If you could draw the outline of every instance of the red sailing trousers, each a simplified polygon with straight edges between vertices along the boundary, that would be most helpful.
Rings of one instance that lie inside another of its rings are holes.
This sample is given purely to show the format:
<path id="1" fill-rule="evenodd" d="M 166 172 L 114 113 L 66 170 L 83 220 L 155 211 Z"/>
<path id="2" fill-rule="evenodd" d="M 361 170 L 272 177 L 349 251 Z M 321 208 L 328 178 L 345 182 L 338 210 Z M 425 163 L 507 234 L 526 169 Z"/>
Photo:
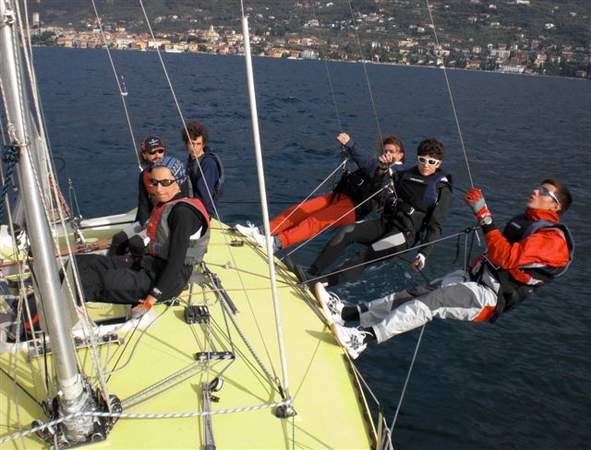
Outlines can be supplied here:
<path id="1" fill-rule="evenodd" d="M 340 194 L 331 202 L 332 194 L 327 194 L 310 199 L 298 206 L 289 207 L 270 222 L 271 234 L 278 237 L 281 241 L 282 249 L 308 239 L 330 226 L 334 228 L 354 223 L 356 219 L 353 200 L 346 195 Z"/>

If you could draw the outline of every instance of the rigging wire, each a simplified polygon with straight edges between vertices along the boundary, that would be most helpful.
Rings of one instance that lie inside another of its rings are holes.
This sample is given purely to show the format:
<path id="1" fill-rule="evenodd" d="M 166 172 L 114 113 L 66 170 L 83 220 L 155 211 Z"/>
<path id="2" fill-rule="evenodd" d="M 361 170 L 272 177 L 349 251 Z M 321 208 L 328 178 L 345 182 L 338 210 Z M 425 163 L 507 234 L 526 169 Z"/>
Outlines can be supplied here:
<path id="1" fill-rule="evenodd" d="M 186 121 L 183 114 L 176 94 L 159 48 L 157 46 L 156 50 L 162 69 L 182 124 L 185 133 L 189 136 Z M 271 355 L 264 337 L 259 323 L 253 308 L 252 303 L 241 275 L 239 273 L 239 281 L 245 293 L 249 309 L 264 347 L 272 372 L 276 374 L 272 361 Z M 142 0 L 138 0 L 140 6 L 150 35 L 154 40 L 155 37 L 150 20 Z M 218 221 L 222 222 L 221 216 L 214 201 L 212 194 L 208 185 L 204 183 L 209 198 L 214 209 L 214 214 Z M 226 246 L 228 247 L 230 256 L 234 265 L 237 265 L 234 253 L 228 241 L 225 233 L 222 234 Z M 196 160 L 198 168 L 203 179 L 205 179 L 200 162 Z M 244 13 L 244 6 L 242 0 L 241 1 L 242 12 Z"/>
<path id="2" fill-rule="evenodd" d="M 479 225 L 468 227 L 466 229 L 438 239 L 414 246 L 389 255 L 385 255 L 365 262 L 346 267 L 342 269 L 338 270 L 315 277 L 306 280 L 299 284 L 309 284 L 317 281 L 321 281 L 327 277 L 360 267 L 391 258 L 393 258 L 400 255 L 417 249 L 436 244 L 474 231 Z"/>
<path id="3" fill-rule="evenodd" d="M 342 123 L 334 89 L 332 81 L 332 77 L 330 71 L 327 58 L 323 59 L 323 64 L 325 68 L 328 86 L 332 101 L 335 111 L 335 116 L 337 124 L 337 128 L 340 132 L 343 130 Z M 314 18 L 319 22 L 319 19 L 317 14 L 316 5 L 314 1 L 310 3 L 312 8 Z"/>
<path id="4" fill-rule="evenodd" d="M 244 47 L 248 92 L 255 156 L 258 178 L 259 195 L 261 202 L 261 209 L 265 234 L 268 269 L 271 280 L 271 293 L 275 326 L 275 331 L 279 353 L 281 373 L 281 380 L 280 385 L 283 398 L 287 400 L 285 411 L 291 410 L 292 400 L 288 388 L 289 384 L 288 379 L 287 361 L 282 326 L 278 292 L 277 292 L 275 267 L 271 239 L 266 189 L 262 156 L 261 142 L 257 108 L 249 33 L 248 18 L 243 14 L 241 19 Z"/>
<path id="5" fill-rule="evenodd" d="M 37 167 L 33 163 L 32 168 L 35 183 L 37 187 L 47 222 L 50 226 L 50 230 L 55 248 L 59 248 L 57 229 L 59 223 L 63 231 L 67 235 L 68 231 L 65 218 L 60 200 L 61 194 L 56 183 L 49 183 L 49 199 L 51 206 L 47 204 Z M 39 129 L 38 139 L 40 146 L 39 152 L 43 157 L 43 162 L 48 173 L 50 180 L 55 178 L 55 169 L 51 155 L 50 147 L 45 139 L 46 135 L 38 93 L 38 88 L 33 68 L 31 55 L 23 50 L 24 59 L 31 86 L 31 90 L 34 100 L 35 111 Z M 98 346 L 94 332 L 90 324 L 85 302 L 82 309 L 82 318 L 85 322 L 84 333 L 90 330 L 89 338 L 91 351 L 91 357 L 99 383 L 108 399 L 109 391 L 101 371 L 100 358 L 98 354 Z M 21 13 L 18 4 L 16 14 L 20 32 L 21 41 L 23 49 L 31 49 L 30 40 L 30 30 L 23 25 Z M 79 298 L 83 298 L 77 272 L 74 267 L 73 271 L 75 284 Z M 75 298 L 72 287 L 66 275 L 65 282 L 72 302 Z M 69 239 L 65 239 L 69 261 L 73 259 L 73 253 Z M 31 143 L 27 143 L 22 150 L 29 154 L 29 158 L 33 160 L 30 150 Z M 62 270 L 66 274 L 66 269 L 63 259 L 57 258 Z M 77 358 L 79 367 L 83 366 L 76 351 L 75 356 Z M 76 347 L 73 336 L 69 336 L 75 349 Z M 35 272 L 30 270 L 33 277 Z M 26 98 L 22 94 L 20 98 Z M 23 114 L 26 109 L 22 108 Z M 74 308 L 78 310 L 75 304 Z"/>
<path id="6" fill-rule="evenodd" d="M 383 186 L 382 188 L 378 190 L 358 204 L 349 210 L 344 213 L 339 217 L 333 221 L 326 227 L 321 230 L 300 244 L 295 248 L 279 259 L 283 260 L 290 256 L 301 248 L 305 246 L 313 240 L 328 230 L 335 224 L 352 212 L 356 211 L 355 210 L 371 200 L 385 189 Z"/>
<path id="7" fill-rule="evenodd" d="M 445 66 L 445 64 L 443 64 L 442 68 L 446 84 L 452 110 L 462 149 L 471 187 L 474 187 L 473 177 L 472 176 L 466 150 L 462 132 L 455 104 L 454 97 Z M 433 31 L 435 40 L 438 48 L 441 48 L 431 9 L 432 9 L 429 0 L 426 0 L 427 9 Z"/>
<path id="8" fill-rule="evenodd" d="M 341 169 L 345 170 L 349 158 L 344 158 L 342 162 L 322 181 L 310 192 L 306 198 L 296 205 L 289 213 L 271 232 L 272 235 L 278 229 L 294 214 L 296 213 L 301 206 L 329 180 Z M 325 68 L 327 81 L 331 98 L 335 112 L 335 116 L 337 124 L 337 128 L 340 132 L 343 130 L 342 123 L 334 89 L 331 74 L 328 65 L 328 61 L 324 58 L 323 63 Z M 314 2 L 311 5 L 314 19 L 319 21 Z"/>
<path id="9" fill-rule="evenodd" d="M 326 183 L 340 170 L 344 168 L 347 164 L 347 160 L 345 159 L 323 180 L 322 180 L 312 192 L 310 192 L 308 196 L 295 206 L 289 214 L 284 217 L 282 221 L 271 230 L 271 235 L 284 224 L 292 215 L 296 213 L 299 208 L 306 202 Z"/>
<path id="10" fill-rule="evenodd" d="M 362 66 L 367 86 L 371 104 L 378 133 L 380 139 L 380 143 L 383 142 L 383 135 L 380 123 L 372 88 L 367 70 L 367 62 L 363 54 L 363 50 L 361 45 L 361 41 L 356 26 L 356 22 L 352 6 L 351 0 L 347 0 L 352 22 L 352 26 L 356 39 L 357 44 L 359 49 Z"/>
<path id="11" fill-rule="evenodd" d="M 390 438 L 387 449 L 394 450 L 391 439 L 405 394 L 410 378 L 416 359 L 426 325 L 425 323 L 421 328 L 420 332 L 407 374 L 399 400 L 398 404 L 396 408 L 388 434 Z M 468 248 L 468 240 L 469 238 L 468 233 L 464 234 L 464 259 L 463 263 L 464 271 L 467 271 L 470 256 L 476 230 L 474 230 L 474 234 L 470 233 L 471 235 L 471 241 L 470 248 Z M 422 271 L 420 273 L 423 277 L 427 281 Z"/>
<path id="12" fill-rule="evenodd" d="M 167 70 L 158 48 L 157 50 L 158 56 L 174 100 L 179 114 L 186 133 L 187 131 L 186 124 L 183 116 L 175 93 Z M 269 351 L 264 340 L 260 326 L 257 320 L 249 297 L 240 274 L 238 274 L 240 282 L 243 287 L 251 313 L 253 317 L 260 336 L 266 351 L 272 370 L 274 371 Z M 142 9 L 151 35 L 154 39 L 154 34 L 148 17 L 142 1 L 140 0 L 140 5 Z M 219 214 L 215 205 L 215 202 L 212 202 L 216 215 L 219 219 Z M 235 259 L 230 247 L 230 253 L 233 262 L 235 265 Z M 197 161 L 200 172 L 203 178 L 203 173 L 199 162 Z M 211 199 L 211 193 L 206 183 L 206 188 Z M 229 247 L 226 236 L 224 234 L 224 240 L 227 246 Z"/>
<path id="13" fill-rule="evenodd" d="M 122 77 L 121 80 L 118 74 L 109 48 L 109 44 L 106 38 L 101 19 L 96 6 L 95 0 L 91 0 L 99 29 L 108 57 L 120 95 L 131 139 L 139 170 L 142 171 L 142 165 L 134 134 L 126 99 L 128 92 Z"/>

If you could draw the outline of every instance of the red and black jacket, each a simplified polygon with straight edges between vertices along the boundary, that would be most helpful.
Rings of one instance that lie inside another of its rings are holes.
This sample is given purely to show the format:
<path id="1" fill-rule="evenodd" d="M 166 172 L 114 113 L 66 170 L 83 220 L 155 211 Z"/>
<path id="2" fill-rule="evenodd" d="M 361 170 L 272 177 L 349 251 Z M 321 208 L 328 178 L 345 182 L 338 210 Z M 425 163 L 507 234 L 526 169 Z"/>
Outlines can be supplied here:
<path id="1" fill-rule="evenodd" d="M 574 242 L 568 228 L 559 222 L 559 214 L 550 210 L 534 209 L 527 209 L 524 214 L 517 216 L 507 223 L 502 233 L 492 224 L 483 226 L 488 249 L 487 256 L 488 267 L 500 283 L 499 295 L 494 320 L 498 315 L 511 309 L 530 295 L 538 288 L 564 273 L 572 261 L 574 254 Z"/>

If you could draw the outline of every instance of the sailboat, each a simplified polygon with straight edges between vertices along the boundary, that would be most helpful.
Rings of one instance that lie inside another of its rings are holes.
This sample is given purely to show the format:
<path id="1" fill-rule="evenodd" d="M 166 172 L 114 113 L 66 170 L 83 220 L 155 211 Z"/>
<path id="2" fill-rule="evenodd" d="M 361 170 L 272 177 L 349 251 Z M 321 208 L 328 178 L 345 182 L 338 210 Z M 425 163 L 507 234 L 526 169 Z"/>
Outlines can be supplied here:
<path id="1" fill-rule="evenodd" d="M 42 117 L 24 18 L 16 0 L 0 0 L 0 75 L 5 121 L 5 147 L 14 157 L 3 165 L 4 184 L 16 178 L 17 196 L 24 204 L 24 219 L 17 223 L 7 199 L 8 226 L 13 252 L 4 252 L 1 277 L 3 322 L 0 328 L 0 448 L 64 448 L 92 444 L 97 448 L 203 448 L 207 449 L 348 448 L 381 448 L 387 440 L 382 436 L 383 420 L 359 373 L 329 332 L 324 316 L 310 292 L 303 288 L 285 265 L 273 259 L 270 247 L 264 251 L 239 238 L 226 224 L 213 219 L 211 240 L 204 263 L 196 267 L 187 289 L 170 303 L 158 305 L 140 319 L 129 319 L 129 306 L 81 302 L 73 253 L 94 250 L 93 245 L 120 230 L 133 217 L 130 212 L 81 222 L 66 213 L 55 178 Z M 243 18 L 255 146 L 260 149 L 248 43 L 248 22 Z"/>

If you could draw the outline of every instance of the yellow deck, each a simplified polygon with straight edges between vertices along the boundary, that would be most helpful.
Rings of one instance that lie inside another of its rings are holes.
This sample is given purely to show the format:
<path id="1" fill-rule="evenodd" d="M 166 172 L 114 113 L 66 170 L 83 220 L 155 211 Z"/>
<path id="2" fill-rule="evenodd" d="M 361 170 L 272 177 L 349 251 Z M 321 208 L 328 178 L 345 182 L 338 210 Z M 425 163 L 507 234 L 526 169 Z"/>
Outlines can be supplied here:
<path id="1" fill-rule="evenodd" d="M 320 310 L 309 292 L 303 292 L 295 286 L 295 277 L 278 264 L 278 283 L 289 376 L 289 388 L 297 414 L 294 418 L 279 419 L 268 409 L 212 416 L 213 435 L 217 449 L 366 449 L 372 447 L 373 438 L 358 385 L 344 353 L 323 322 Z M 242 239 L 215 221 L 206 261 L 211 271 L 215 272 L 239 310 L 236 320 L 262 361 L 281 378 L 281 373 L 267 265 L 263 252 L 248 243 L 238 247 L 229 247 L 223 243 Z M 155 307 L 159 317 L 143 334 L 138 330 L 134 333 L 118 366 L 123 368 L 113 374 L 108 383 L 110 392 L 123 400 L 194 362 L 194 354 L 206 348 L 206 334 L 202 325 L 187 325 L 183 319 L 184 308 L 182 304 L 168 308 L 163 305 Z M 120 419 L 106 441 L 93 444 L 92 448 L 135 448 L 193 449 L 204 448 L 203 418 L 193 417 L 173 419 Z M 210 405 L 213 410 L 254 406 L 282 400 L 280 396 L 269 384 L 235 329 L 229 325 L 238 358 L 224 374 L 224 386 L 216 395 L 221 400 Z M 218 362 L 208 370 L 197 370 L 185 381 L 125 411 L 136 413 L 192 412 L 203 410 L 201 384 L 213 378 L 226 362 Z M 47 420 L 37 406 L 0 371 L 0 437 L 28 427 L 33 419 Z M 24 362 L 25 354 L 0 356 L 0 367 L 11 374 L 16 361 L 18 382 L 38 399 L 44 399 L 43 376 L 43 358 L 36 358 L 32 366 Z M 209 304 L 212 321 L 224 328 L 224 320 L 216 294 L 207 288 L 205 295 L 199 286 L 193 293 L 193 304 Z M 4 444 L 1 449 L 49 447 L 35 436 Z M 124 346 L 101 345 L 101 357 L 105 360 L 109 351 L 111 368 Z M 88 304 L 93 317 L 110 314 L 110 305 Z M 78 352 L 86 369 L 92 366 L 86 349 Z M 216 350 L 230 349 L 218 342 Z M 182 297 L 185 301 L 189 295 L 186 291 Z M 130 332 L 123 338 L 130 340 Z"/>

